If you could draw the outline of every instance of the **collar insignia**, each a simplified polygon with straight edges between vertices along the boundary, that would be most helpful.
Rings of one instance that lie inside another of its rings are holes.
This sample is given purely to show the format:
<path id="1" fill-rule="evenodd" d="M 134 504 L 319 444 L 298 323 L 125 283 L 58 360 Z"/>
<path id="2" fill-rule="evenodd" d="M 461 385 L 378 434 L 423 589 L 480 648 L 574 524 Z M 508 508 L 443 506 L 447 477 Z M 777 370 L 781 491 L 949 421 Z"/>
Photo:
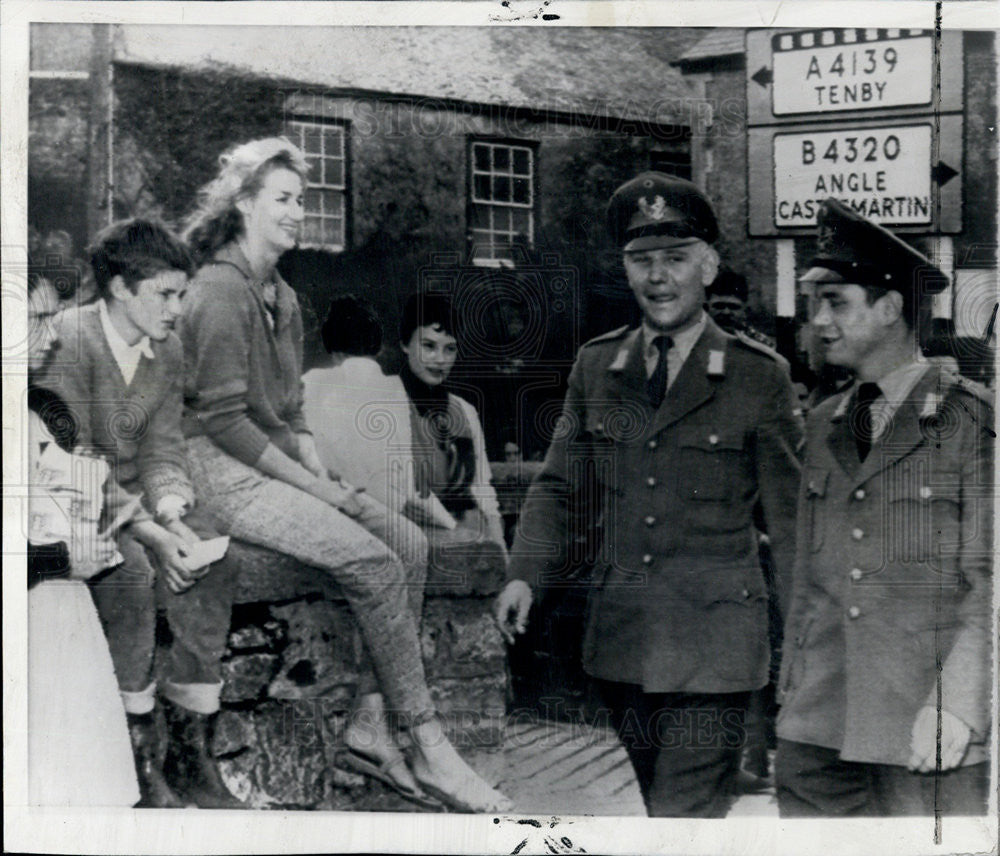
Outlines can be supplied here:
<path id="1" fill-rule="evenodd" d="M 712 349 L 709 353 L 709 357 L 707 373 L 714 376 L 720 376 L 724 375 L 725 351 Z"/>
<path id="2" fill-rule="evenodd" d="M 837 407 L 831 417 L 833 419 L 838 419 L 843 418 L 846 413 L 850 397 L 849 391 L 844 391 L 841 395 L 841 399 Z"/>
<path id="3" fill-rule="evenodd" d="M 932 391 L 927 393 L 920 415 L 920 419 L 932 419 L 936 417 L 941 407 L 943 400 L 941 396 L 937 393 Z"/>

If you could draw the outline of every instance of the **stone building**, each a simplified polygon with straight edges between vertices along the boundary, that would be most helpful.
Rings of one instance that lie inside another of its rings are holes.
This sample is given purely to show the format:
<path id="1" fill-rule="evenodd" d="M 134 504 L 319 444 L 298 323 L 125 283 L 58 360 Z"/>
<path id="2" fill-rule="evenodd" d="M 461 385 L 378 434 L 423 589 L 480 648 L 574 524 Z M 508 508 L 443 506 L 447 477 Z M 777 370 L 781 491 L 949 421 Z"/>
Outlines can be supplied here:
<path id="1" fill-rule="evenodd" d="M 653 167 L 692 177 L 692 141 L 702 110 L 697 87 L 669 63 L 702 36 L 695 30 L 452 28 L 438 27 L 382 28 L 167 27 L 34 25 L 32 30 L 29 219 L 40 230 L 67 228 L 81 247 L 98 226 L 121 216 L 152 213 L 177 224 L 191 208 L 197 188 L 212 176 L 224 148 L 255 137 L 284 133 L 303 147 L 315 163 L 301 247 L 283 258 L 282 271 L 300 294 L 312 329 L 335 291 L 362 293 L 379 308 L 391 341 L 404 297 L 421 285 L 453 291 L 469 324 L 455 377 L 484 414 L 491 458 L 501 458 L 504 441 L 517 440 L 527 456 L 545 448 L 548 427 L 532 416 L 546 400 L 556 400 L 578 343 L 634 317 L 618 255 L 605 236 L 604 205 L 614 186 L 639 171 Z M 318 335 L 307 335 L 307 351 L 319 347 Z"/>

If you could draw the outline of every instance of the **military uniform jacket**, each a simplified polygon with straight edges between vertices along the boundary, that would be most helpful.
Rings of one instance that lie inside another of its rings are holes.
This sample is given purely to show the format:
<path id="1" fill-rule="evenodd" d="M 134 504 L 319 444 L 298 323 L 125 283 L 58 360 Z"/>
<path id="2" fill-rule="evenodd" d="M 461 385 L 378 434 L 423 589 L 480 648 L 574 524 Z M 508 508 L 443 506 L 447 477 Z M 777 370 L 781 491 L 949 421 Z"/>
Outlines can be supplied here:
<path id="1" fill-rule="evenodd" d="M 984 760 L 989 708 L 993 417 L 986 391 L 932 365 L 897 410 L 863 464 L 859 462 L 848 416 L 853 387 L 821 404 L 808 418 L 806 459 L 798 512 L 798 549 L 792 606 L 787 620 L 781 680 L 782 708 L 777 727 L 781 738 L 838 749 L 844 760 L 905 766 L 910 756 L 911 730 L 920 707 L 941 705 L 973 729 L 973 741 L 963 763 Z"/>
<path id="2" fill-rule="evenodd" d="M 584 667 L 594 677 L 638 684 L 649 692 L 734 692 L 758 688 L 766 684 L 769 655 L 765 582 L 758 561 L 758 537 L 753 522 L 754 505 L 761 503 L 779 569 L 788 568 L 793 554 L 794 513 L 800 470 L 797 455 L 803 431 L 787 370 L 761 345 L 724 334 L 710 319 L 660 406 L 655 412 L 648 402 L 641 330 L 618 330 L 589 342 L 581 350 L 569 378 L 567 395 L 542 469 L 529 490 L 511 556 L 511 576 L 541 585 L 567 567 L 568 507 L 573 494 L 595 487 L 598 495 L 603 543 L 591 585 L 584 648 Z"/>

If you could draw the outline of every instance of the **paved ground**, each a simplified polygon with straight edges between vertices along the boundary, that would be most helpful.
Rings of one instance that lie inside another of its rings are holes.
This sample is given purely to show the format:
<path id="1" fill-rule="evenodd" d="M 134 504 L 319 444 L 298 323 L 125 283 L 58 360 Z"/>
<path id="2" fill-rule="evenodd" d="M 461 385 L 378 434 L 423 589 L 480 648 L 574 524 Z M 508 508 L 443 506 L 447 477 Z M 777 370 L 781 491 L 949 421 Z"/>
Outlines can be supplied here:
<path id="1" fill-rule="evenodd" d="M 514 801 L 513 813 L 537 817 L 576 815 L 643 817 L 646 811 L 628 758 L 613 732 L 605 728 L 533 719 L 507 724 L 504 749 L 485 750 L 462 747 L 462 754 L 475 769 Z M 381 785 L 359 776 L 350 776 L 361 786 L 368 786 L 363 794 L 353 794 L 351 808 L 355 810 L 413 812 L 434 810 L 420 809 Z M 730 812 L 729 817 L 764 816 L 777 817 L 777 806 L 773 793 L 739 797 Z"/>
<path id="2" fill-rule="evenodd" d="M 641 796 L 627 755 L 611 730 L 539 720 L 530 723 L 512 724 L 507 729 L 502 777 L 498 787 L 514 800 L 516 813 L 535 815 L 559 815 L 646 816 Z M 728 816 L 777 816 L 777 806 L 773 793 L 739 797 Z"/>

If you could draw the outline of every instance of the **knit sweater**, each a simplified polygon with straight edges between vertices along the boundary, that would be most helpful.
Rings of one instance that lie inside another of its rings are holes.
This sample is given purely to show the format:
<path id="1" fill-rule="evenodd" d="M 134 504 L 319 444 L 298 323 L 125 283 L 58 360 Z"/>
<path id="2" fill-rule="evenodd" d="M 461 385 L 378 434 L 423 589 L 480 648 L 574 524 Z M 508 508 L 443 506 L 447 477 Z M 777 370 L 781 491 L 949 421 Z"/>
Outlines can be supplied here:
<path id="1" fill-rule="evenodd" d="M 190 505 L 195 501 L 186 465 L 183 437 L 180 427 L 183 358 L 180 340 L 172 333 L 163 342 L 151 342 L 152 360 L 142 356 L 130 385 L 125 383 L 101 325 L 98 303 L 66 310 L 53 321 L 61 348 L 34 383 L 58 393 L 77 422 L 77 444 L 104 456 L 112 469 L 109 483 L 119 489 L 108 493 L 105 517 L 136 494 L 143 494 L 149 511 L 166 495 L 177 495 Z"/>
<path id="2" fill-rule="evenodd" d="M 212 261 L 203 266 L 189 285 L 179 331 L 184 349 L 185 365 L 183 435 L 188 436 L 206 435 L 226 453 L 254 467 L 269 442 L 297 461 L 296 433 L 308 431 L 302 409 L 302 320 L 297 297 L 276 271 L 272 276 L 277 292 L 272 329 L 264 299 L 264 282 L 253 278 L 246 258 L 234 243 L 220 249 Z"/>

